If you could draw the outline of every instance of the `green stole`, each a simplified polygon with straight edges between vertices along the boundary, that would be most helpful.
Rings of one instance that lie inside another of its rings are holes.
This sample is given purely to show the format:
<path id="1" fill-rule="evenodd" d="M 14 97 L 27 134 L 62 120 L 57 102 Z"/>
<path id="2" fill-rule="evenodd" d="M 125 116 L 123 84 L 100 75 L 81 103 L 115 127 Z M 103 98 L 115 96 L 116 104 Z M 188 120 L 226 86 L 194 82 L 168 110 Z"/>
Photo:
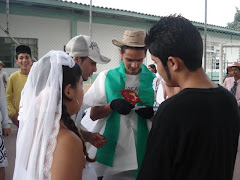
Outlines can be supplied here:
<path id="1" fill-rule="evenodd" d="M 119 134 L 120 126 L 120 115 L 115 111 L 113 111 L 107 120 L 105 130 L 103 135 L 108 139 L 107 143 L 101 148 L 97 150 L 97 161 L 102 164 L 113 167 L 114 156 Z M 105 81 L 105 87 L 107 99 L 108 104 L 115 99 L 123 98 L 123 97 L 120 91 L 125 89 L 126 76 L 125 71 L 124 63 L 122 62 L 119 67 L 108 71 Z M 154 92 L 152 86 L 152 82 L 155 76 L 152 72 L 149 71 L 147 67 L 143 64 L 140 69 L 141 70 L 140 75 L 140 79 L 138 96 L 142 101 L 140 104 L 138 101 L 137 106 L 145 105 L 153 106 L 154 100 Z M 137 135 L 137 141 L 136 145 L 137 152 L 138 170 L 140 167 L 144 156 L 148 135 L 149 133 L 146 120 L 140 116 L 138 116 Z"/>

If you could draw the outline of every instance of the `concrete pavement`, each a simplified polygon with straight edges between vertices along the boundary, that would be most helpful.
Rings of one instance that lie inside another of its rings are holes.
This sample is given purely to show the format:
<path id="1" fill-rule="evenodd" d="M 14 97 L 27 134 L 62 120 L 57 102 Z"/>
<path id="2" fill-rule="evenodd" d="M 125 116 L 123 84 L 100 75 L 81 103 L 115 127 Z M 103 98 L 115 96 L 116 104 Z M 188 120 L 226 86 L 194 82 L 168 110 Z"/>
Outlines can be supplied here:
<path id="1" fill-rule="evenodd" d="M 17 131 L 16 129 L 12 129 L 12 130 L 9 136 L 8 137 L 4 137 L 4 141 L 7 153 L 8 161 L 8 167 L 5 167 L 5 172 L 6 176 L 5 176 L 6 178 L 4 179 L 8 180 L 12 180 L 13 176 L 14 166 L 15 162 L 16 150 L 16 143 Z"/>
<path id="2" fill-rule="evenodd" d="M 11 134 L 9 136 L 4 138 L 5 144 L 7 151 L 8 160 L 9 166 L 5 168 L 6 176 L 6 180 L 12 180 L 14 170 L 14 166 L 16 153 L 16 143 L 17 131 L 16 129 L 12 129 Z M 234 174 L 233 180 L 240 180 L 240 151 L 237 155 Z"/>

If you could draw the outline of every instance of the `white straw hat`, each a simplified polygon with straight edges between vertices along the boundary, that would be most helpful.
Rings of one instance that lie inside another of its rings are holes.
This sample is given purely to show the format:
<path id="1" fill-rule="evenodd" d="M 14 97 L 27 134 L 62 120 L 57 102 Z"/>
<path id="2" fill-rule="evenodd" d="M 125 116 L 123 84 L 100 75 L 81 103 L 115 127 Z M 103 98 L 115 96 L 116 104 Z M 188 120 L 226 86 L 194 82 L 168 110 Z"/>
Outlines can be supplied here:
<path id="1" fill-rule="evenodd" d="M 123 46 L 138 47 L 145 47 L 145 42 L 144 44 L 146 33 L 143 31 L 133 31 L 127 30 L 124 32 L 123 39 L 122 41 L 115 39 L 112 40 L 112 43 L 117 46 L 119 47 Z"/>

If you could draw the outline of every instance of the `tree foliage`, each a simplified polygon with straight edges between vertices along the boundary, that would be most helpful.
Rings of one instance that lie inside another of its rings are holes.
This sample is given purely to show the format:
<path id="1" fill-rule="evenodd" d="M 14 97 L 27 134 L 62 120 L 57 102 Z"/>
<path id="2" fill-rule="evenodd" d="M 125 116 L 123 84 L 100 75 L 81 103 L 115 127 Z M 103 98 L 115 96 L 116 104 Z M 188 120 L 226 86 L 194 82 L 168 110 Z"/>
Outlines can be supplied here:
<path id="1" fill-rule="evenodd" d="M 234 17 L 234 21 L 233 22 L 227 23 L 227 27 L 240 30 L 240 12 L 239 8 L 236 7 L 236 12 Z"/>

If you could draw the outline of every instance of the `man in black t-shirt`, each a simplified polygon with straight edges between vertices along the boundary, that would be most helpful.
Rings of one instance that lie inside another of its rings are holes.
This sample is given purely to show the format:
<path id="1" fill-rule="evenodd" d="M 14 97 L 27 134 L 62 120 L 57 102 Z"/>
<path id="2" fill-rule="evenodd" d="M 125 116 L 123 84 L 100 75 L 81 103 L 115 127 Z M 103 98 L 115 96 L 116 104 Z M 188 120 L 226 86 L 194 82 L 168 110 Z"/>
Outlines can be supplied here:
<path id="1" fill-rule="evenodd" d="M 180 87 L 181 91 L 177 94 L 168 99 L 161 104 L 153 120 L 152 128 L 148 138 L 146 153 L 137 179 L 142 180 L 148 179 L 155 180 L 232 180 L 234 165 L 237 151 L 239 132 L 240 129 L 238 108 L 235 97 L 224 88 L 213 83 L 206 75 L 202 67 L 203 44 L 201 36 L 196 27 L 188 20 L 180 16 L 174 16 L 164 17 L 151 28 L 146 37 L 145 42 L 151 54 L 153 60 L 157 65 L 158 72 L 163 78 L 168 86 L 173 87 Z"/>

